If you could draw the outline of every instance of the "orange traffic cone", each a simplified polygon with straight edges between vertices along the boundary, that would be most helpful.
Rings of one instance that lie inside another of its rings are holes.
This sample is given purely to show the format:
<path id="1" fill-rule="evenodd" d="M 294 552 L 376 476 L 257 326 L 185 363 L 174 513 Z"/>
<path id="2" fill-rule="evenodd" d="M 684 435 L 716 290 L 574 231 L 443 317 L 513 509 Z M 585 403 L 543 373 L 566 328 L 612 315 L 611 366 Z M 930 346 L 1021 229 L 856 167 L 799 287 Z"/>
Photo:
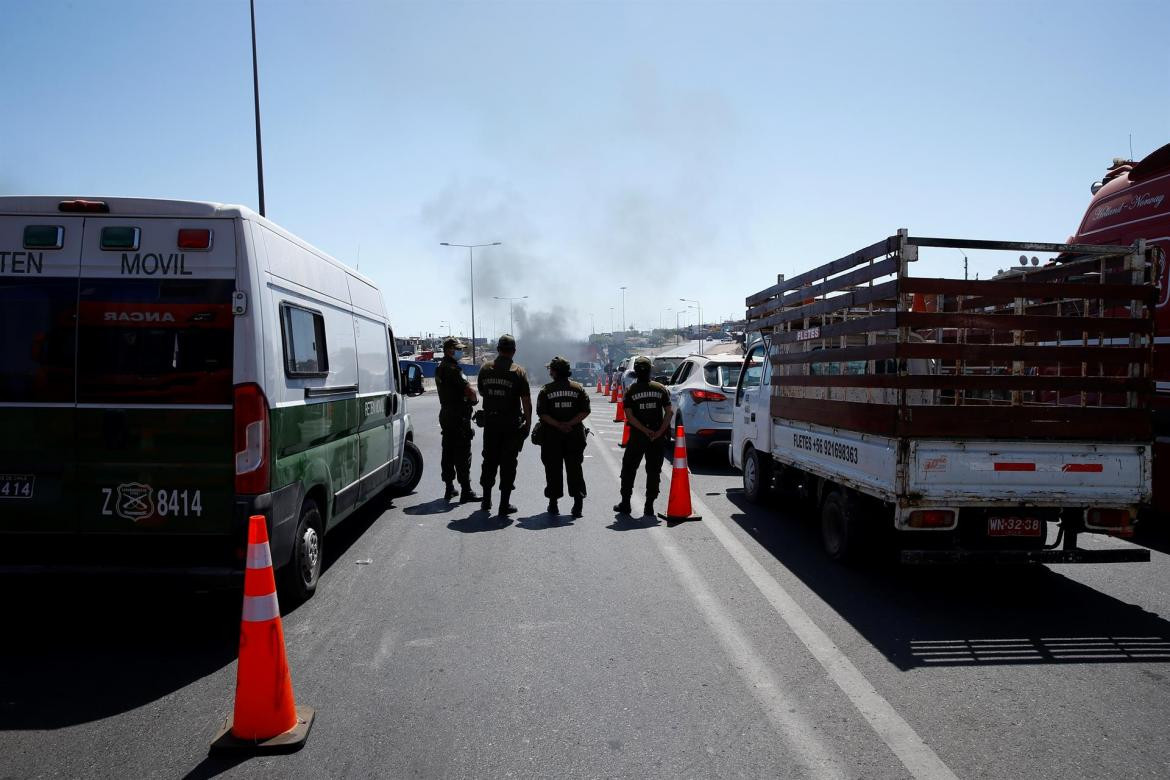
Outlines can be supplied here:
<path id="1" fill-rule="evenodd" d="M 619 395 L 621 391 L 621 383 L 619 382 L 612 386 L 609 402 L 612 403 L 617 403 Z"/>
<path id="2" fill-rule="evenodd" d="M 602 381 L 599 375 L 596 386 L 596 393 L 599 394 L 603 393 Z"/>
<path id="3" fill-rule="evenodd" d="M 263 515 L 252 515 L 249 522 L 247 561 L 234 712 L 211 744 L 212 753 L 234 750 L 289 752 L 302 747 L 312 726 L 315 713 L 310 707 L 296 707 L 287 661 L 265 519 Z"/>
<path id="4" fill-rule="evenodd" d="M 618 399 L 616 406 L 615 416 L 613 422 L 626 422 L 626 415 L 624 411 L 624 395 L 619 388 Z"/>
<path id="5" fill-rule="evenodd" d="M 690 520 L 700 520 L 701 516 L 693 515 L 689 487 L 689 474 L 686 453 L 685 433 L 682 425 L 677 425 L 676 430 L 674 461 L 667 510 L 665 514 L 659 514 L 660 518 L 665 520 L 669 523 Z"/>
<path id="6" fill-rule="evenodd" d="M 627 421 L 623 427 L 623 431 L 621 441 L 619 445 L 620 448 L 625 448 L 628 443 L 630 435 L 630 427 Z"/>

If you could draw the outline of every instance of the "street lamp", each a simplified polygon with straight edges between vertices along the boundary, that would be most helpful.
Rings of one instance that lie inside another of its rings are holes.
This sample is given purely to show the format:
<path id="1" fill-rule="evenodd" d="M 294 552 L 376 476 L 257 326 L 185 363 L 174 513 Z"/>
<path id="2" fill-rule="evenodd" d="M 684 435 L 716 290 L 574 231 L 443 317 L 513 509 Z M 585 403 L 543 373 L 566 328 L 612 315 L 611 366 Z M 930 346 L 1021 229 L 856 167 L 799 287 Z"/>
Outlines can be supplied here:
<path id="1" fill-rule="evenodd" d="M 475 364 L 476 360 L 475 306 L 474 291 L 473 250 L 477 248 L 489 246 L 500 246 L 502 242 L 495 242 L 476 244 L 471 245 L 446 242 L 439 242 L 443 246 L 468 248 L 469 252 L 469 268 L 471 311 L 471 334 L 472 338 L 471 351 L 472 364 Z"/>
<path id="2" fill-rule="evenodd" d="M 610 334 L 612 337 L 614 331 L 613 324 L 614 307 L 609 307 L 610 317 Z"/>
<path id="3" fill-rule="evenodd" d="M 448 337 L 451 337 L 451 325 L 450 321 L 445 320 L 441 320 L 440 323 L 441 326 L 446 325 L 448 333 Z"/>
<path id="4" fill-rule="evenodd" d="M 702 331 L 703 325 L 702 311 L 701 304 L 696 300 L 683 298 L 679 298 L 681 302 L 694 303 L 698 311 L 699 344 L 699 355 L 703 354 L 703 335 Z"/>
<path id="5" fill-rule="evenodd" d="M 662 312 L 671 312 L 674 310 L 670 307 L 665 307 L 660 313 L 660 325 L 659 330 L 663 330 L 662 319 Z"/>
<path id="6" fill-rule="evenodd" d="M 494 299 L 499 300 L 507 300 L 509 303 L 509 333 L 515 337 L 515 333 L 513 329 L 513 320 L 512 305 L 515 300 L 527 299 L 529 296 L 526 295 L 515 297 L 499 296 L 493 296 Z"/>
<path id="7" fill-rule="evenodd" d="M 625 292 L 628 286 L 621 286 L 620 288 L 622 292 L 622 329 L 624 334 L 626 329 L 625 308 Z"/>

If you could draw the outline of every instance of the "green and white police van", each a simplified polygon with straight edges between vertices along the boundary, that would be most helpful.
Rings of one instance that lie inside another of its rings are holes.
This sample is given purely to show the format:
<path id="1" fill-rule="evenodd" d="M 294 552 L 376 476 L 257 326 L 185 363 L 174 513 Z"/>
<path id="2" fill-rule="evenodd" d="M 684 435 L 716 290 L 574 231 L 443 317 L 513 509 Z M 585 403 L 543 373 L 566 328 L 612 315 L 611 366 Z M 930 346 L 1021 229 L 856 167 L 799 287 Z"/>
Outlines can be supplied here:
<path id="1" fill-rule="evenodd" d="M 380 291 L 372 282 L 245 207 L 196 202 L 121 198 L 0 197 L 0 572 L 119 572 L 230 581 L 244 570 L 247 517 L 257 513 L 267 516 L 274 563 L 282 569 L 282 587 L 294 600 L 309 597 L 317 585 L 326 531 L 387 488 L 409 491 L 418 483 L 423 467 L 404 398 L 422 392 L 421 373 L 399 373 L 394 339 Z"/>

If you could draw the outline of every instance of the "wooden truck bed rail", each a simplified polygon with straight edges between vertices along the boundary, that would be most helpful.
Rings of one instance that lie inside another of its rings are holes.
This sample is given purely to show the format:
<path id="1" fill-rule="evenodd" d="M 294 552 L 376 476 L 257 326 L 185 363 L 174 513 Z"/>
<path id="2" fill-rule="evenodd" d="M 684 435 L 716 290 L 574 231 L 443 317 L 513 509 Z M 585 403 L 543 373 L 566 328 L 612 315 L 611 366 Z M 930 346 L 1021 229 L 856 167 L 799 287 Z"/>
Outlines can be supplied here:
<path id="1" fill-rule="evenodd" d="M 1149 440 L 1151 433 L 1147 397 L 1152 391 L 1151 369 L 1155 293 L 1144 241 L 1131 246 L 1093 246 L 910 237 L 904 229 L 894 236 L 758 292 L 746 298 L 748 330 L 771 334 L 772 416 L 890 436 L 1131 440 Z M 1061 253 L 1056 263 L 1015 269 L 989 281 L 915 277 L 908 274 L 922 247 Z"/>

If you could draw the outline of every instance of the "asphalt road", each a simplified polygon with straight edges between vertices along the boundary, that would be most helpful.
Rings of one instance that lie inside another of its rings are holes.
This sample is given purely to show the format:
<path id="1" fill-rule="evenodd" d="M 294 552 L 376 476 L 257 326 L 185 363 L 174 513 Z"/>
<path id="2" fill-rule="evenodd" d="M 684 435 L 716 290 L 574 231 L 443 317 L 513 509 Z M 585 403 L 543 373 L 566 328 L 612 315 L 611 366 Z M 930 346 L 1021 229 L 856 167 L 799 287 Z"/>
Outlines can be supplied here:
<path id="1" fill-rule="evenodd" d="M 516 516 L 503 523 L 472 506 L 439 501 L 437 399 L 430 392 L 410 404 L 427 467 L 418 492 L 353 517 L 326 539 L 328 565 L 316 597 L 283 617 L 297 703 L 314 707 L 318 718 L 305 749 L 292 755 L 234 760 L 207 759 L 207 746 L 232 704 L 239 607 L 234 595 L 168 594 L 82 583 L 8 582 L 0 656 L 0 777 L 918 777 L 1169 777 L 1170 769 L 1170 556 L 1156 550 L 1150 564 L 996 570 L 914 570 L 879 563 L 851 568 L 828 564 L 820 550 L 816 527 L 794 505 L 752 506 L 743 499 L 738 475 L 716 462 L 692 461 L 691 489 L 701 521 L 678 524 L 614 519 L 619 451 L 612 406 L 596 400 L 585 470 L 590 492 L 583 519 L 547 517 L 538 452 L 529 444 L 522 454 Z"/>

